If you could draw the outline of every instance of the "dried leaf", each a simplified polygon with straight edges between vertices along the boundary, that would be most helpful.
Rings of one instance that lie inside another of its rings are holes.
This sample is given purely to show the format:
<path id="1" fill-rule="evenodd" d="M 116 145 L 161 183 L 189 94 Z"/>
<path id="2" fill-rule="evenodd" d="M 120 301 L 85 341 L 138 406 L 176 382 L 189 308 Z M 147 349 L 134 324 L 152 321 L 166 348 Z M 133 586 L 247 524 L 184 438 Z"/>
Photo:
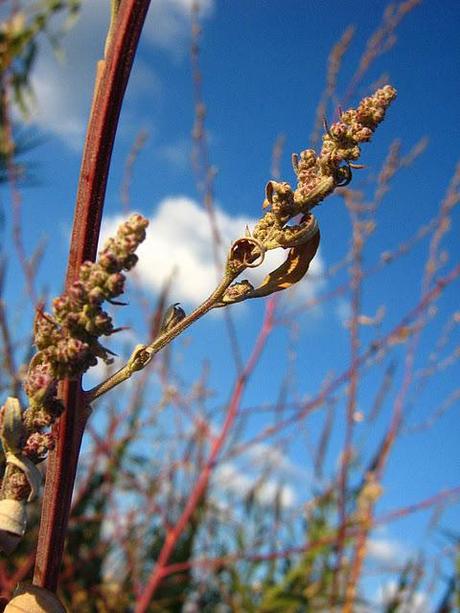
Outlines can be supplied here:
<path id="1" fill-rule="evenodd" d="M 269 295 L 275 292 L 287 289 L 302 279 L 308 271 L 309 266 L 317 251 L 320 240 L 319 230 L 309 241 L 299 246 L 291 248 L 287 258 L 283 264 L 266 276 L 261 285 L 248 294 L 245 298 L 255 298 Z"/>

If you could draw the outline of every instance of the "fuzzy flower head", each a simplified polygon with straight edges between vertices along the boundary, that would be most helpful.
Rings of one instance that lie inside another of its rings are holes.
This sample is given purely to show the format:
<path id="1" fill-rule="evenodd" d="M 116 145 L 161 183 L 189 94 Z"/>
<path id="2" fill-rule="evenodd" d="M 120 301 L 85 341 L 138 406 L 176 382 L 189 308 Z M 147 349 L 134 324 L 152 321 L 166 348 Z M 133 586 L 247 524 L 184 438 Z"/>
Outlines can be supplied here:
<path id="1" fill-rule="evenodd" d="M 311 210 L 328 196 L 338 187 L 348 184 L 352 177 L 352 168 L 360 168 L 355 163 L 361 155 L 360 143 L 368 142 L 385 115 L 387 109 L 396 96 L 396 90 L 388 85 L 361 101 L 357 108 L 352 108 L 340 113 L 339 121 L 329 127 L 326 122 L 321 151 L 318 155 L 312 148 L 292 155 L 292 162 L 297 181 L 295 190 L 286 182 L 269 181 L 266 186 L 263 208 L 268 210 L 254 227 L 252 233 L 248 231 L 245 237 L 239 239 L 233 244 L 228 261 L 229 270 L 237 272 L 261 263 L 267 250 L 279 248 L 289 249 L 288 257 L 280 267 L 269 274 L 258 288 L 252 288 L 247 281 L 237 282 L 229 287 L 220 306 L 266 295 L 286 288 L 299 281 L 306 273 L 319 245 L 319 229 Z M 299 218 L 298 223 L 292 223 L 293 218 Z"/>
<path id="2" fill-rule="evenodd" d="M 33 465 L 43 460 L 54 444 L 53 434 L 49 429 L 65 408 L 57 396 L 57 385 L 60 380 L 79 376 L 96 363 L 98 358 L 110 362 L 110 353 L 99 341 L 99 337 L 112 335 L 115 330 L 110 316 L 102 307 L 105 301 L 112 302 L 124 292 L 125 277 L 124 272 L 130 270 L 138 260 L 135 251 L 144 238 L 148 221 L 136 213 L 120 226 L 116 236 L 108 240 L 101 251 L 96 262 L 85 262 L 81 267 L 78 279 L 60 296 L 53 301 L 53 311 L 51 315 L 38 308 L 34 328 L 35 343 L 38 351 L 31 360 L 24 388 L 29 400 L 29 408 L 22 413 L 13 402 L 0 409 L 0 432 L 3 445 L 12 448 L 22 456 L 22 467 L 26 461 Z M 5 497 L 22 501 L 35 489 L 25 471 L 13 464 L 8 469 L 7 489 L 4 493 Z"/>
<path id="3" fill-rule="evenodd" d="M 34 329 L 35 335 L 35 343 L 39 351 L 32 359 L 25 385 L 25 389 L 31 404 L 31 410 L 26 412 L 30 427 L 40 429 L 51 424 L 60 411 L 60 404 L 56 397 L 58 380 L 79 376 L 96 363 L 98 358 L 110 363 L 110 353 L 99 341 L 99 337 L 112 335 L 115 331 L 110 315 L 102 308 L 105 301 L 112 302 L 124 292 L 125 278 L 124 271 L 130 270 L 138 260 L 135 251 L 144 238 L 148 221 L 140 215 L 134 214 L 118 228 L 116 236 L 108 240 L 103 247 L 96 262 L 85 261 L 80 269 L 79 277 L 63 294 L 54 299 L 52 314 L 46 313 L 40 308 L 37 312 Z"/>

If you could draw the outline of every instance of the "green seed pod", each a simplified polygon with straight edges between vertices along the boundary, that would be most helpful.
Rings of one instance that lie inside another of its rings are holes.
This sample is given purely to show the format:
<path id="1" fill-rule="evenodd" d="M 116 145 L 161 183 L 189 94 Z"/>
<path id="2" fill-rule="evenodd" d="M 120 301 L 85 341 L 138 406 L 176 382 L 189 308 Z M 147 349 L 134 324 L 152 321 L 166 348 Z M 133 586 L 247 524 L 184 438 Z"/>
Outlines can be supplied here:
<path id="1" fill-rule="evenodd" d="M 17 453 L 21 448 L 21 444 L 24 433 L 24 428 L 22 418 L 22 413 L 19 401 L 13 397 L 8 397 L 3 408 L 3 417 L 1 431 L 1 440 L 3 447 L 6 452 Z"/>
<path id="2" fill-rule="evenodd" d="M 178 305 L 181 303 L 174 303 L 173 305 L 169 306 L 164 315 L 161 326 L 160 331 L 161 334 L 166 333 L 177 325 L 180 321 L 186 317 L 185 311 Z"/>

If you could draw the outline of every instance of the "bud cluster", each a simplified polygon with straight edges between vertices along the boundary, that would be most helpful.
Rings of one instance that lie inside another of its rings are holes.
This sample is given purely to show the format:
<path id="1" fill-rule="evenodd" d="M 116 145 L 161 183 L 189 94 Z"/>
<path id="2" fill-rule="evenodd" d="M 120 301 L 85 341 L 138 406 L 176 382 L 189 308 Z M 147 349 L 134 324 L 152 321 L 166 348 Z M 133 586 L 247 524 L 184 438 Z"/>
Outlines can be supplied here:
<path id="1" fill-rule="evenodd" d="M 137 262 L 135 251 L 144 238 L 148 221 L 140 215 L 134 214 L 118 228 L 116 237 L 108 239 L 96 262 L 87 261 L 81 266 L 79 277 L 67 291 L 53 300 L 53 315 L 38 310 L 35 322 L 35 343 L 38 349 L 30 364 L 24 387 L 31 405 L 24 415 L 28 437 L 24 443 L 24 452 L 35 461 L 42 459 L 52 444 L 51 436 L 41 431 L 52 424 L 62 411 L 62 404 L 57 398 L 57 384 L 60 379 L 77 377 L 97 363 L 97 358 L 110 362 L 110 352 L 99 343 L 99 337 L 108 336 L 115 332 L 111 317 L 101 306 L 104 301 L 111 302 L 124 292 L 125 275 L 121 272 L 130 270 Z"/>
<path id="2" fill-rule="evenodd" d="M 396 90 L 389 85 L 385 85 L 371 96 L 363 99 L 356 109 L 350 109 L 341 113 L 339 121 L 331 125 L 323 137 L 323 144 L 319 156 L 312 148 L 301 152 L 300 157 L 293 156 L 293 166 L 297 176 L 298 184 L 293 196 L 298 208 L 296 212 L 305 212 L 320 202 L 338 186 L 352 176 L 348 166 L 341 167 L 357 160 L 361 154 L 360 143 L 368 142 L 379 124 L 383 120 L 387 109 L 396 96 Z"/>
<path id="3" fill-rule="evenodd" d="M 315 206 L 334 191 L 336 187 L 348 183 L 351 179 L 351 167 L 361 154 L 360 143 L 369 141 L 378 124 L 383 120 L 386 110 L 396 96 L 396 90 L 388 85 L 376 91 L 373 95 L 362 100 L 356 109 L 350 109 L 340 114 L 340 120 L 329 127 L 323 137 L 323 144 L 319 155 L 312 149 L 303 150 L 299 156 L 294 153 L 292 160 L 297 179 L 297 186 L 294 191 L 289 183 L 270 181 L 266 187 L 266 198 L 263 205 L 268 211 L 255 226 L 252 236 L 263 244 L 267 250 L 279 246 L 289 246 L 289 240 L 283 245 L 272 238 L 281 236 L 280 230 L 284 232 L 290 219 L 300 214 L 305 216 Z"/>
<path id="4" fill-rule="evenodd" d="M 334 191 L 336 187 L 347 185 L 352 179 L 352 168 L 361 168 L 355 162 L 361 155 L 360 144 L 369 140 L 383 118 L 387 109 L 396 96 L 396 90 L 388 84 L 374 92 L 372 96 L 364 98 L 357 107 L 340 113 L 340 120 L 328 127 L 326 121 L 321 151 L 318 155 L 312 148 L 292 156 L 292 161 L 297 180 L 295 191 L 288 182 L 269 181 L 266 186 L 266 196 L 262 207 L 268 210 L 256 224 L 253 231 L 233 244 L 227 265 L 229 270 L 239 272 L 247 267 L 260 264 L 267 250 L 281 248 L 290 250 L 287 260 L 267 277 L 259 288 L 254 290 L 247 281 L 237 282 L 228 288 L 219 306 L 271 293 L 286 288 L 299 281 L 306 272 L 319 244 L 318 224 L 310 211 Z M 300 215 L 300 223 L 294 224 L 290 221 Z"/>
<path id="5" fill-rule="evenodd" d="M 359 143 L 368 142 L 371 138 L 373 133 L 379 124 L 384 118 L 386 109 L 397 95 L 394 88 L 388 85 L 375 92 L 372 96 L 364 98 L 356 109 L 350 109 L 342 113 L 338 122 L 332 124 L 327 134 L 323 138 L 323 144 L 319 159 L 320 166 L 333 169 L 343 162 L 357 160 L 361 154 Z"/>

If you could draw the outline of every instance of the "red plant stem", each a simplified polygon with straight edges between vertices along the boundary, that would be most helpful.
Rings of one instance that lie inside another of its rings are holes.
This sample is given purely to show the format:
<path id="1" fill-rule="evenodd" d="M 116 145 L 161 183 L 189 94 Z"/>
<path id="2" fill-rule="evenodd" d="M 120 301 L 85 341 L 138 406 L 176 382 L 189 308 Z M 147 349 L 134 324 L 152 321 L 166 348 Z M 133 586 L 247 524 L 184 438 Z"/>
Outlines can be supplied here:
<path id="1" fill-rule="evenodd" d="M 406 351 L 404 374 L 402 384 L 394 403 L 391 421 L 388 431 L 377 453 L 372 467 L 380 481 L 382 478 L 383 472 L 391 450 L 397 439 L 404 419 L 404 409 L 406 398 L 413 381 L 416 355 L 422 331 L 425 325 L 425 315 L 422 311 L 419 318 L 419 324 L 416 328 L 416 332 L 411 338 Z M 422 296 L 429 288 L 437 267 L 437 255 L 442 237 L 449 227 L 449 223 L 451 210 L 459 200 L 458 189 L 460 182 L 460 167 L 459 165 L 453 177 L 446 196 L 441 205 L 438 219 L 438 223 L 429 245 L 429 252 L 422 284 Z M 349 581 L 347 582 L 346 599 L 343 609 L 344 613 L 349 613 L 353 610 L 356 593 L 356 587 L 360 577 L 365 554 L 366 542 L 373 523 L 374 510 L 372 505 L 368 511 L 364 529 L 357 536 L 353 561 Z"/>
<path id="2" fill-rule="evenodd" d="M 122 0 L 105 61 L 99 62 L 91 114 L 89 121 L 79 181 L 66 281 L 67 289 L 77 277 L 80 266 L 86 260 L 95 259 L 112 151 L 123 98 L 150 0 Z M 60 388 L 60 395 L 66 409 L 55 428 L 56 447 L 49 457 L 34 576 L 34 583 L 52 591 L 56 590 L 63 551 L 82 436 L 89 412 L 82 392 L 81 379 L 64 381 Z"/>
<path id="3" fill-rule="evenodd" d="M 244 368 L 237 378 L 229 403 L 226 416 L 219 435 L 214 439 L 208 458 L 191 492 L 181 516 L 167 536 L 150 577 L 136 604 L 135 613 L 145 613 L 155 593 L 161 582 L 168 573 L 165 573 L 165 568 L 178 540 L 186 527 L 192 515 L 200 501 L 207 487 L 221 450 L 238 413 L 242 395 L 245 389 L 248 379 L 257 363 L 273 325 L 273 318 L 276 301 L 271 298 L 267 304 L 264 321 L 252 352 Z"/>
<path id="4" fill-rule="evenodd" d="M 364 243 L 360 222 L 357 213 L 353 211 L 353 202 L 346 199 L 350 213 L 353 228 L 351 282 L 352 296 L 351 302 L 352 306 L 352 315 L 350 325 L 351 365 L 346 412 L 345 438 L 340 466 L 338 484 L 338 514 L 340 525 L 337 540 L 336 562 L 333 574 L 330 605 L 332 610 L 335 606 L 339 595 L 339 584 L 343 561 L 343 556 L 346 538 L 348 476 L 353 450 L 354 416 L 357 400 L 359 376 L 358 366 L 360 344 L 359 331 L 359 318 L 361 307 L 362 269 L 362 251 Z"/>
<path id="5" fill-rule="evenodd" d="M 326 545 L 334 545 L 337 538 L 337 532 L 315 540 L 309 543 L 284 549 L 261 553 L 244 551 L 216 558 L 200 558 L 172 564 L 163 568 L 163 576 L 179 573 L 192 568 L 218 569 L 223 568 L 242 560 L 249 562 L 260 562 L 286 558 L 296 554 L 306 554 Z M 376 518 L 374 526 L 386 525 L 392 521 L 401 519 L 411 514 L 425 510 L 450 500 L 454 501 L 460 497 L 460 485 L 448 490 L 442 491 L 417 503 L 395 509 Z M 347 526 L 346 538 L 352 538 L 356 536 L 360 528 L 352 524 Z"/>
<path id="6" fill-rule="evenodd" d="M 323 405 L 328 398 L 344 384 L 349 381 L 353 368 L 360 368 L 380 349 L 385 347 L 392 338 L 398 335 L 399 331 L 403 329 L 425 312 L 430 305 L 437 300 L 447 286 L 454 282 L 460 275 L 460 264 L 456 264 L 445 276 L 438 278 L 431 289 L 425 293 L 417 305 L 406 315 L 384 336 L 379 340 L 378 345 L 370 347 L 359 356 L 354 364 L 324 386 L 315 398 L 306 402 L 298 412 L 279 421 L 276 425 L 268 426 L 254 437 L 235 447 L 227 457 L 237 456 L 253 445 L 261 442 L 287 428 L 299 422 L 316 409 Z"/>

